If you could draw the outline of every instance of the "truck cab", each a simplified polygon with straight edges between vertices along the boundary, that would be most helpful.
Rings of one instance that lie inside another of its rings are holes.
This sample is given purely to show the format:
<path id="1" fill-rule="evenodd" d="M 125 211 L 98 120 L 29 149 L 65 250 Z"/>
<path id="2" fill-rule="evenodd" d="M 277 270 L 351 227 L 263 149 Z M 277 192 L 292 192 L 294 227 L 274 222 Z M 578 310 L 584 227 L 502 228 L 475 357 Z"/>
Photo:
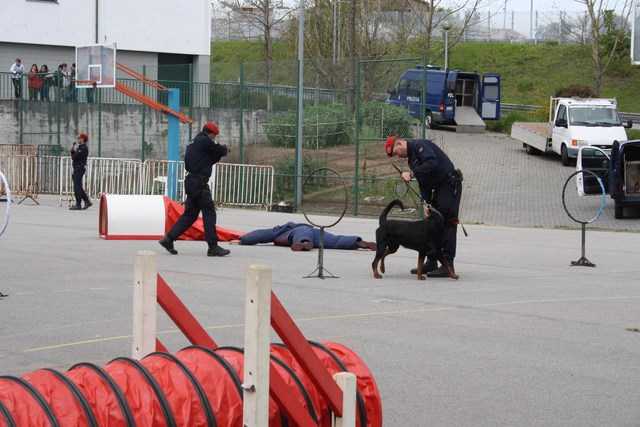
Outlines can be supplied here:
<path id="1" fill-rule="evenodd" d="M 500 76 L 494 74 L 481 76 L 476 72 L 463 72 L 459 70 L 442 69 L 438 66 L 428 66 L 426 72 L 426 101 L 422 104 L 424 74 L 425 70 L 421 65 L 416 65 L 415 69 L 406 70 L 402 75 L 393 89 L 389 91 L 389 95 L 386 102 L 407 109 L 414 118 L 421 119 L 424 107 L 424 118 L 426 127 L 431 128 L 438 124 L 449 125 L 459 125 L 456 115 L 458 109 L 470 107 L 480 118 L 488 120 L 499 120 L 500 106 Z"/>
<path id="2" fill-rule="evenodd" d="M 624 219 L 624 208 L 633 207 L 640 207 L 640 140 L 621 142 L 615 140 L 608 150 L 599 147 L 587 146 L 581 146 L 578 151 L 576 166 L 577 171 L 586 170 L 592 172 L 602 180 L 606 191 L 614 201 L 614 215 L 616 219 Z M 576 182 L 578 194 L 582 196 L 597 195 L 602 192 L 596 179 L 592 174 L 577 174 Z"/>
<path id="3" fill-rule="evenodd" d="M 552 150 L 560 154 L 563 166 L 569 166 L 572 161 L 577 158 L 580 147 L 587 146 L 599 148 L 608 154 L 614 141 L 617 140 L 621 141 L 627 139 L 625 127 L 631 127 L 631 122 L 623 125 L 618 114 L 615 99 L 552 98 L 550 112 L 553 116 L 549 121 L 551 145 Z"/>

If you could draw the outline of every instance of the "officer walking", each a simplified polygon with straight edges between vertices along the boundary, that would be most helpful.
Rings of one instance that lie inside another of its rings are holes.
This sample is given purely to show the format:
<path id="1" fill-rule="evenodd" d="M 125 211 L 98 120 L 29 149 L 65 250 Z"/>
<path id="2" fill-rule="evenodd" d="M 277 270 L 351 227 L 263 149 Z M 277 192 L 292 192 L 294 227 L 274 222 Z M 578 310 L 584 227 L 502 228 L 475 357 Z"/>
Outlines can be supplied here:
<path id="1" fill-rule="evenodd" d="M 392 136 L 387 139 L 385 146 L 385 152 L 390 157 L 408 158 L 408 164 L 410 171 L 402 173 L 401 177 L 403 181 L 408 182 L 414 178 L 418 181 L 422 200 L 428 205 L 431 205 L 446 217 L 458 218 L 462 187 L 462 173 L 455 168 L 451 160 L 436 144 L 429 140 L 416 140 L 408 141 Z M 454 270 L 453 260 L 456 254 L 457 232 L 457 225 L 452 224 L 445 233 L 442 251 L 446 260 Z M 427 260 L 423 267 L 427 277 L 449 277 L 448 271 L 443 266 L 437 267 L 437 260 L 427 254 Z M 428 216 L 428 207 L 425 205 L 425 215 Z M 417 273 L 417 269 L 410 270 L 413 275 Z"/>
<path id="2" fill-rule="evenodd" d="M 77 141 L 74 142 L 70 150 L 72 160 L 73 172 L 72 176 L 74 195 L 77 203 L 69 208 L 71 210 L 85 210 L 92 206 L 92 204 L 83 187 L 83 178 L 86 171 L 86 165 L 89 152 L 86 142 L 88 141 L 88 135 L 85 133 L 80 133 L 77 137 Z M 84 207 L 80 204 L 83 200 L 85 203 Z"/>
<path id="3" fill-rule="evenodd" d="M 212 173 L 213 165 L 219 162 L 221 158 L 227 155 L 229 151 L 226 145 L 217 143 L 215 139 L 219 132 L 218 126 L 213 123 L 206 123 L 201 131 L 186 148 L 184 160 L 185 168 L 188 173 L 184 181 L 184 186 L 187 197 L 184 205 L 185 211 L 163 238 L 159 242 L 168 252 L 175 255 L 179 252 L 174 247 L 174 241 L 190 228 L 197 219 L 201 210 L 205 233 L 205 239 L 209 246 L 207 256 L 223 256 L 228 255 L 230 251 L 219 246 L 216 228 L 216 215 L 214 203 L 208 183 Z"/>

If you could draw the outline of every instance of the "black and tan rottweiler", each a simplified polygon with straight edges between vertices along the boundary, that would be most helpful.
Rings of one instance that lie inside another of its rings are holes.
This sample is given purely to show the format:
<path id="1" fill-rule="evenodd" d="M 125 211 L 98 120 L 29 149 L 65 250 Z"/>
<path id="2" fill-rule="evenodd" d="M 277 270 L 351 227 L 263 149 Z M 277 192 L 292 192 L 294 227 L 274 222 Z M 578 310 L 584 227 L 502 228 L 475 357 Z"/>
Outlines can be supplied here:
<path id="1" fill-rule="evenodd" d="M 382 212 L 379 219 L 379 226 L 376 232 L 377 251 L 372 266 L 374 277 L 379 279 L 383 276 L 378 272 L 378 263 L 380 263 L 380 272 L 385 273 L 385 257 L 394 253 L 402 246 L 406 248 L 418 251 L 418 267 L 417 276 L 420 281 L 425 279 L 422 269 L 425 257 L 432 254 L 447 270 L 451 278 L 455 279 L 459 278 L 446 261 L 442 252 L 443 239 L 447 228 L 458 220 L 452 220 L 450 225 L 443 215 L 433 207 L 430 208 L 430 213 L 428 217 L 419 221 L 387 220 L 387 216 L 394 206 L 404 209 L 402 202 L 396 199 L 389 203 Z"/>

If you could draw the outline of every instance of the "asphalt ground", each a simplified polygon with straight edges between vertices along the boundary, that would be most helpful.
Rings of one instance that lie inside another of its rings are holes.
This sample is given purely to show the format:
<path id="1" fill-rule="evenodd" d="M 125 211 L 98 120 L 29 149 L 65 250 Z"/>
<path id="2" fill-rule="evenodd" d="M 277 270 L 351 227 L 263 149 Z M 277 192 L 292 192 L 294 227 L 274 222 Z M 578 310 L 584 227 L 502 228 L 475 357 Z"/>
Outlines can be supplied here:
<path id="1" fill-rule="evenodd" d="M 640 291 L 637 278 L 640 274 L 639 218 L 615 220 L 610 202 L 601 217 L 586 228 L 585 255 L 596 267 L 570 266 L 582 256 L 581 228 L 567 217 L 561 202 L 562 185 L 573 169 L 562 167 L 557 156 L 530 156 L 511 138 L 492 134 L 468 135 L 436 131 L 435 136 L 465 174 L 462 215 L 469 237 L 459 233 L 456 269 L 461 279 L 417 279 L 407 271 L 416 265 L 416 252 L 402 249 L 387 259 L 387 270 L 382 280 L 372 278 L 373 251 L 324 251 L 325 280 L 317 277 L 318 251 L 298 252 L 270 245 L 238 246 L 221 243 L 232 252 L 225 258 L 207 258 L 204 242 L 176 242 L 179 255 L 171 256 L 154 241 L 105 241 L 98 237 L 98 204 L 86 211 L 71 212 L 53 196 L 12 205 L 8 227 L 0 239 L 0 292 L 9 296 L 0 299 L 0 375 L 22 375 L 48 366 L 63 371 L 80 361 L 104 365 L 117 356 L 131 356 L 133 260 L 137 250 L 157 251 L 158 271 L 219 345 L 243 347 L 244 337 L 244 288 L 246 267 L 257 263 L 272 268 L 273 289 L 309 340 L 339 342 L 352 348 L 366 363 L 376 379 L 382 399 L 385 426 L 417 426 L 432 425 L 631 426 L 640 424 Z M 294 221 L 305 221 L 304 215 L 224 208 L 217 213 L 219 226 L 244 231 Z M 327 231 L 374 239 L 377 219 L 345 218 Z M 164 313 L 158 317 L 158 336 L 169 349 L 175 352 L 189 344 Z M 0 203 L 0 226 L 4 221 L 5 203 Z M 314 221 L 334 222 L 332 218 L 314 217 Z"/>

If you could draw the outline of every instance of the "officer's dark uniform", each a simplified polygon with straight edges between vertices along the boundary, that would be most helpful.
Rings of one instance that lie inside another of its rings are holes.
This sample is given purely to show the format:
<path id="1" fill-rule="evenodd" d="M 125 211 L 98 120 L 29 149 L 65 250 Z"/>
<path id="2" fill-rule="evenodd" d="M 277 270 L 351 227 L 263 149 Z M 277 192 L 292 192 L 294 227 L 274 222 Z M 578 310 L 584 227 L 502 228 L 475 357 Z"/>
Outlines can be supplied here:
<path id="1" fill-rule="evenodd" d="M 458 218 L 462 187 L 462 175 L 454 166 L 451 160 L 436 144 L 429 140 L 413 140 L 407 142 L 408 165 L 419 184 L 422 199 L 432 205 L 446 217 Z M 443 246 L 443 253 L 446 260 L 453 266 L 453 260 L 456 254 L 457 226 L 453 225 L 449 228 L 445 235 Z M 433 259 L 427 262 L 434 263 Z M 434 272 L 433 276 L 440 272 Z"/>
<path id="2" fill-rule="evenodd" d="M 76 201 L 76 205 L 69 208 L 72 210 L 78 210 L 83 209 L 80 202 L 84 201 L 85 205 L 84 209 L 86 209 L 92 205 L 88 196 L 83 188 L 83 178 L 86 171 L 86 165 L 89 152 L 86 142 L 85 143 L 74 145 L 70 151 L 71 154 L 73 171 L 72 177 L 74 194 Z"/>
<path id="3" fill-rule="evenodd" d="M 211 191 L 208 185 L 213 165 L 229 153 L 226 145 L 216 143 L 204 132 L 200 132 L 186 148 L 184 163 L 188 174 L 185 179 L 184 186 L 187 197 L 184 205 L 185 211 L 169 231 L 164 240 L 169 237 L 171 250 L 167 247 L 167 243 L 159 242 L 171 253 L 177 253 L 173 248 L 173 241 L 179 238 L 197 220 L 200 210 L 202 213 L 206 240 L 209 246 L 208 256 L 219 256 L 228 254 L 228 251 L 218 247 L 218 239 L 216 229 L 216 214 Z"/>

